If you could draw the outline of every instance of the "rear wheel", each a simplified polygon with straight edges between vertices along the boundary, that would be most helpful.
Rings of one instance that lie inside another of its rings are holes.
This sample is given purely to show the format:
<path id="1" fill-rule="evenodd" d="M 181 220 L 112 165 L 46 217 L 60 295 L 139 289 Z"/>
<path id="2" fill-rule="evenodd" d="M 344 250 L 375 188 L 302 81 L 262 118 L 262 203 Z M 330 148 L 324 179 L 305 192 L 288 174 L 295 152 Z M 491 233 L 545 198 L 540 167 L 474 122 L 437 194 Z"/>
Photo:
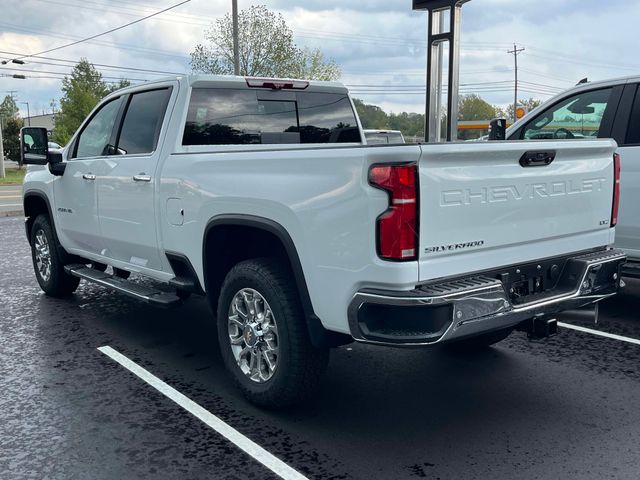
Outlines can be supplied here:
<path id="1" fill-rule="evenodd" d="M 515 327 L 510 327 L 508 328 L 483 334 L 470 338 L 457 341 L 448 345 L 453 349 L 458 350 L 469 350 L 486 348 L 500 342 L 508 337 L 513 331 Z"/>
<path id="2" fill-rule="evenodd" d="M 58 297 L 68 295 L 72 293 L 77 289 L 80 279 L 76 277 L 69 275 L 64 271 L 64 262 L 60 251 L 61 249 L 54 235 L 50 221 L 47 215 L 42 214 L 37 216 L 33 223 L 31 230 L 31 241 L 32 259 L 36 278 L 42 290 L 49 296 Z"/>
<path id="3" fill-rule="evenodd" d="M 328 349 L 317 349 L 311 344 L 297 290 L 288 270 L 272 259 L 256 259 L 241 262 L 231 269 L 222 286 L 218 308 L 218 337 L 225 365 L 244 394 L 250 401 L 264 407 L 281 408 L 301 401 L 309 396 L 316 388 L 328 362 L 329 354 Z"/>

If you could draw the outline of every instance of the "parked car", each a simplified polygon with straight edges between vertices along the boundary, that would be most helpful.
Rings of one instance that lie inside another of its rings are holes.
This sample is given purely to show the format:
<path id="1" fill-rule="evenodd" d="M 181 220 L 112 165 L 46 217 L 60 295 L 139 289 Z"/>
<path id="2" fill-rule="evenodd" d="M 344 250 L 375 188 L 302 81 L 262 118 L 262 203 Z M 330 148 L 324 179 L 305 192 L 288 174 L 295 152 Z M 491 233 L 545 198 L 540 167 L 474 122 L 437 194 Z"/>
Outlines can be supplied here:
<path id="1" fill-rule="evenodd" d="M 364 132 L 367 144 L 404 144 L 405 140 L 400 130 L 383 130 L 365 129 Z"/>
<path id="2" fill-rule="evenodd" d="M 640 277 L 640 211 L 637 206 L 640 202 L 640 76 L 632 76 L 603 81 L 579 84 L 556 96 L 529 113 L 507 130 L 507 139 L 512 140 L 614 138 L 618 145 L 617 151 L 620 155 L 622 173 L 620 182 L 621 202 L 616 232 L 615 245 L 625 251 L 629 258 L 629 262 L 624 270 L 626 275 Z"/>
<path id="3" fill-rule="evenodd" d="M 619 288 L 618 271 L 626 255 L 608 246 L 613 240 L 617 201 L 615 147 L 613 140 L 554 141 L 539 147 L 523 142 L 367 146 L 348 90 L 339 83 L 204 76 L 185 76 L 128 87 L 109 94 L 91 113 L 62 152 L 47 152 L 46 129 L 24 127 L 21 137 L 31 136 L 34 145 L 21 155 L 31 165 L 24 182 L 25 223 L 37 281 L 47 295 L 60 296 L 74 293 L 81 278 L 155 305 L 177 306 L 191 293 L 205 295 L 217 317 L 218 339 L 225 365 L 244 394 L 258 405 L 285 406 L 311 394 L 328 363 L 329 348 L 353 341 L 400 347 L 425 347 L 456 342 L 460 346 L 490 345 L 507 337 L 515 328 L 542 337 L 554 333 L 557 313 L 610 298 Z M 126 279 L 130 272 L 144 276 L 155 286 Z"/>

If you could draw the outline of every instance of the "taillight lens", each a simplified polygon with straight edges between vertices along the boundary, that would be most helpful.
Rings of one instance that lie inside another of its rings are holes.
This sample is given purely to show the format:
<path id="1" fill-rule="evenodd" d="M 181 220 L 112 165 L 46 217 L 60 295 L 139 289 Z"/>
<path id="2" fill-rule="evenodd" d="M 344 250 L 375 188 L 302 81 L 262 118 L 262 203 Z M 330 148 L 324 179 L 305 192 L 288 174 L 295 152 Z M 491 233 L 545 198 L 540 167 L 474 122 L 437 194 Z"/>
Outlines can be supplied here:
<path id="1" fill-rule="evenodd" d="M 614 157 L 614 187 L 613 202 L 611 222 L 611 227 L 615 227 L 617 225 L 619 209 L 620 197 L 620 186 L 621 164 L 621 158 L 619 154 L 615 152 Z"/>
<path id="2" fill-rule="evenodd" d="M 371 185 L 389 192 L 389 208 L 377 219 L 377 237 L 378 255 L 384 259 L 403 261 L 417 260 L 418 246 L 418 210 L 417 197 L 418 193 L 417 174 L 417 166 L 413 165 L 375 165 L 371 167 L 369 174 L 369 181 Z"/>

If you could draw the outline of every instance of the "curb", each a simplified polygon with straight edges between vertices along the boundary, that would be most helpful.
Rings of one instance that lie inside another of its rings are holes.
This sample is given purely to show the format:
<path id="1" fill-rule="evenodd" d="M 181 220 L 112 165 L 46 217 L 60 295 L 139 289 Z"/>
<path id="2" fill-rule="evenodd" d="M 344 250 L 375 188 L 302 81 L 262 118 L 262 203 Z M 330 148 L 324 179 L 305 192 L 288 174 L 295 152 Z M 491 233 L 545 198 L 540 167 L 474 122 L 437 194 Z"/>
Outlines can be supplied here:
<path id="1" fill-rule="evenodd" d="M 0 211 L 0 218 L 4 217 L 8 217 L 23 216 L 24 214 L 23 210 L 14 210 L 10 211 Z"/>

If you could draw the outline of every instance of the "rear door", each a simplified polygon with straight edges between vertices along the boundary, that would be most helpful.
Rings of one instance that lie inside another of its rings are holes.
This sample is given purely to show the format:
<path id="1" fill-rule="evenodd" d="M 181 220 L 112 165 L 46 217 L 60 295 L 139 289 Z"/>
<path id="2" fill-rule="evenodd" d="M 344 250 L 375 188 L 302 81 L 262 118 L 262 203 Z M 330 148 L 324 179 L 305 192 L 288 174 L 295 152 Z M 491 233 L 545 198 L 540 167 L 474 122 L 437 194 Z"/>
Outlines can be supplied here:
<path id="1" fill-rule="evenodd" d="M 576 252 L 610 244 L 612 238 L 610 225 L 613 193 L 613 156 L 615 144 L 612 140 L 594 140 L 572 141 L 460 143 L 437 145 L 423 145 L 419 168 L 420 192 L 420 278 L 425 280 L 478 271 Z M 541 154 L 542 164 L 527 166 L 527 162 L 521 160 L 527 152 L 535 159 Z M 547 156 L 554 159 L 548 165 L 544 161 Z"/>
<path id="2" fill-rule="evenodd" d="M 116 140 L 114 154 L 104 162 L 104 167 L 97 181 L 100 228 L 105 246 L 104 255 L 115 260 L 125 262 L 133 266 L 157 270 L 162 270 L 162 260 L 158 248 L 155 200 L 155 191 L 158 180 L 155 176 L 160 155 L 159 142 L 162 130 L 166 127 L 165 114 L 173 88 L 169 86 L 133 92 L 126 99 L 126 105 Z"/>

